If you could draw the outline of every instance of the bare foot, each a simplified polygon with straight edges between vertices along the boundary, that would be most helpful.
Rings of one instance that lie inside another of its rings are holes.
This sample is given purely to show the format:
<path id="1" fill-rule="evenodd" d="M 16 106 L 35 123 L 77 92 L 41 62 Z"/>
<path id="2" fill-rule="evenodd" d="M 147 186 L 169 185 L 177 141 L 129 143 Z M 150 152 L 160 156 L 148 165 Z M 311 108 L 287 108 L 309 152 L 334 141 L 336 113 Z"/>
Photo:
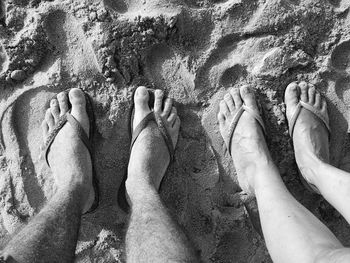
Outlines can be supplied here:
<path id="1" fill-rule="evenodd" d="M 310 183 L 315 185 L 315 168 L 318 167 L 318 162 L 321 160 L 327 163 L 329 162 L 329 136 L 328 131 L 325 125 L 316 115 L 305 109 L 302 109 L 298 118 L 295 124 L 293 136 L 293 141 L 296 161 L 300 171 L 306 180 Z M 326 100 L 315 90 L 315 87 L 302 81 L 299 85 L 293 81 L 286 89 L 285 93 L 286 113 L 288 121 L 290 122 L 298 103 L 300 100 L 312 106 L 320 112 L 324 116 L 328 117 Z"/>
<path id="2" fill-rule="evenodd" d="M 92 167 L 90 154 L 76 132 L 69 123 L 66 123 L 56 136 L 49 150 L 48 159 L 57 187 L 58 191 L 67 191 L 79 189 L 82 194 L 82 212 L 86 212 L 91 206 L 94 200 L 94 190 L 92 184 Z M 50 103 L 50 107 L 46 112 L 45 119 L 42 123 L 44 142 L 54 128 L 60 117 L 68 111 L 68 95 L 64 92 L 57 94 L 57 98 L 52 99 Z M 89 119 L 86 110 L 86 103 L 84 93 L 79 89 L 71 89 L 69 93 L 69 101 L 72 106 L 71 113 L 81 125 L 87 134 L 89 134 Z"/>
<path id="3" fill-rule="evenodd" d="M 142 194 L 145 189 L 142 188 L 143 184 L 151 187 L 158 191 L 162 179 L 169 164 L 170 158 L 169 152 L 165 142 L 157 127 L 156 122 L 150 122 L 148 125 L 140 134 L 132 148 L 128 169 L 128 177 L 126 183 L 126 189 L 130 199 L 139 197 L 142 198 Z M 169 97 L 165 101 L 163 110 L 163 92 L 160 90 L 156 90 L 155 93 L 154 112 L 159 112 L 170 136 L 171 136 L 174 148 L 175 148 L 179 134 L 180 120 L 177 114 L 176 108 L 172 106 L 172 101 Z M 133 126 L 134 129 L 151 110 L 148 105 L 149 97 L 148 90 L 144 87 L 140 86 L 137 90 L 134 97 L 135 107 Z"/>
<path id="4" fill-rule="evenodd" d="M 246 112 L 244 112 L 239 120 L 233 135 L 230 147 L 233 161 L 235 166 L 240 186 L 244 192 L 254 194 L 254 177 L 257 173 L 257 169 L 263 165 L 272 162 L 261 127 L 254 117 L 253 117 Z M 259 112 L 254 95 L 248 86 L 242 86 L 240 89 L 236 88 L 231 88 L 231 89 L 220 103 L 220 109 L 218 116 L 220 131 L 223 138 L 227 138 L 229 135 L 229 128 L 232 121 L 239 108 L 244 104 L 248 107 Z"/>

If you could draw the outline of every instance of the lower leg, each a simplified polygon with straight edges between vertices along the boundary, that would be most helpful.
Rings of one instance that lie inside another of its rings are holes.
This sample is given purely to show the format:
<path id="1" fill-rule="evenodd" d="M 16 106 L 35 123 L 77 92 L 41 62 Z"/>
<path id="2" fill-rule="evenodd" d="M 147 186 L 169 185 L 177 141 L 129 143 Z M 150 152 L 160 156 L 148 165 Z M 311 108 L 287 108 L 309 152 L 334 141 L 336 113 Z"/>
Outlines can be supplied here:
<path id="1" fill-rule="evenodd" d="M 334 262 L 344 256 L 350 256 L 349 251 L 344 248 L 328 228 L 293 198 L 285 186 L 276 167 L 273 162 L 267 147 L 262 130 L 257 121 L 245 111 L 239 120 L 233 135 L 231 145 L 233 161 L 238 174 L 239 183 L 243 189 L 256 195 L 265 240 L 269 251 L 274 262 L 316 262 L 323 257 L 328 257 L 330 262 Z M 225 100 L 220 103 L 220 112 L 218 116 L 221 133 L 224 138 L 228 135 L 228 131 L 236 113 L 243 104 L 256 112 L 259 112 L 253 94 L 246 86 L 239 89 L 233 89 L 225 96 Z M 333 253 L 338 250 L 342 253 Z"/>
<path id="2" fill-rule="evenodd" d="M 334 206 L 345 218 L 350 224 L 350 211 L 347 206 L 350 202 L 350 174 L 346 172 L 329 165 L 329 134 L 323 122 L 311 112 L 303 109 L 300 114 L 295 124 L 293 140 L 295 155 L 300 172 L 309 183 L 315 186 L 328 202 Z M 313 86 L 303 82 L 298 85 L 294 82 L 288 86 L 286 92 L 287 116 L 288 120 L 291 120 L 295 107 L 300 100 L 310 105 L 314 108 L 328 120 L 327 106 L 326 102 L 316 90 Z"/>
<path id="3" fill-rule="evenodd" d="M 309 169 L 304 172 L 308 174 L 309 181 L 316 186 L 324 198 L 341 213 L 348 223 L 350 223 L 350 212 L 349 208 L 350 198 L 350 173 L 344 171 L 332 166 L 325 162 L 320 159 L 312 153 L 308 153 L 309 155 L 308 161 L 307 161 Z M 302 155 L 305 156 L 307 153 L 304 152 Z M 306 157 L 303 158 L 306 160 Z"/>
<path id="4" fill-rule="evenodd" d="M 325 257 L 327 254 L 332 253 L 336 250 L 344 252 L 344 248 L 341 244 L 328 228 L 309 211 L 299 203 L 295 199 L 286 188 L 279 174 L 276 166 L 271 163 L 265 166 L 259 166 L 259 172 L 257 172 L 254 180 L 255 192 L 258 204 L 261 222 L 266 243 L 272 258 L 276 262 L 318 262 L 317 260 Z M 349 251 L 346 251 L 346 256 L 350 255 Z M 329 258 L 335 260 L 335 255 Z M 326 261 L 330 263 L 335 261 Z"/>
<path id="5" fill-rule="evenodd" d="M 145 129 L 141 132 L 132 148 L 128 170 L 128 176 L 126 182 L 126 190 L 129 203 L 131 207 L 131 214 L 129 226 L 126 237 L 126 253 L 128 262 L 197 262 L 194 251 L 192 246 L 184 233 L 172 218 L 160 199 L 158 192 L 162 179 L 164 176 L 170 161 L 170 156 L 169 151 L 162 136 L 155 123 L 150 122 Z M 155 91 L 154 110 L 161 117 L 175 148 L 177 141 L 180 124 L 180 121 L 170 99 L 166 99 L 163 107 L 163 93 L 159 90 Z M 148 105 L 149 95 L 145 87 L 139 87 L 135 94 L 135 109 L 133 123 L 134 130 L 142 120 L 151 111 Z"/>
<path id="6" fill-rule="evenodd" d="M 196 262 L 196 258 L 192 246 L 186 236 L 170 215 L 166 208 L 161 201 L 159 195 L 153 185 L 145 182 L 143 186 L 138 182 L 139 193 L 133 193 L 129 190 L 130 201 L 132 204 L 130 221 L 126 239 L 127 262 Z"/>
<path id="7" fill-rule="evenodd" d="M 57 191 L 52 198 L 39 214 L 35 216 L 31 222 L 10 241 L 3 251 L 5 256 L 9 255 L 18 262 L 72 262 L 74 258 L 76 244 L 80 223 L 80 216 L 90 208 L 94 199 L 94 191 L 92 185 L 92 167 L 90 154 L 74 129 L 67 123 L 59 131 L 50 148 L 48 155 L 51 170 L 56 183 Z M 89 121 L 85 106 L 85 97 L 83 91 L 76 89 L 72 89 L 69 93 L 69 102 L 67 94 L 63 92 L 50 102 L 50 107 L 46 113 L 45 119 L 42 124 L 45 141 L 51 135 L 61 116 L 69 110 L 68 106 L 70 101 L 71 107 L 71 113 L 83 128 L 86 133 L 89 134 Z"/>
<path id="8" fill-rule="evenodd" d="M 79 230 L 81 213 L 82 213 L 83 200 L 81 194 L 81 189 L 71 189 L 67 190 L 58 191 L 40 213 L 34 217 L 32 221 L 10 241 L 4 250 L 4 255 L 8 255 L 18 262 L 72 262 L 74 258 L 77 239 Z"/>

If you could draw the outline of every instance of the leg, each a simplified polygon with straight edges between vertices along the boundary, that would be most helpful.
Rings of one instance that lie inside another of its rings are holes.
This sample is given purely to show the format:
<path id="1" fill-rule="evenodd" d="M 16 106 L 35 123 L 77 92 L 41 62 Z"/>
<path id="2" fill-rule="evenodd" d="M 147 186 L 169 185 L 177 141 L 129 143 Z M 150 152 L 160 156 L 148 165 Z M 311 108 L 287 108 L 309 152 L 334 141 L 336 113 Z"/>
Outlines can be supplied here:
<path id="1" fill-rule="evenodd" d="M 304 110 L 300 114 L 300 116 L 296 123 L 293 139 L 296 159 L 298 166 L 304 177 L 311 183 L 317 187 L 326 200 L 334 206 L 344 217 L 350 224 L 350 212 L 348 205 L 350 202 L 350 174 L 328 164 L 329 160 L 329 151 L 328 132 L 323 124 L 319 119 L 309 112 Z M 299 99 L 312 105 L 324 114 L 327 114 L 327 106 L 325 102 L 314 88 L 303 81 L 299 86 L 301 94 Z M 291 118 L 292 111 L 298 102 L 299 98 L 295 93 L 297 92 L 297 85 L 294 83 L 287 88 L 286 97 L 290 106 L 287 105 L 287 117 Z"/>
<path id="2" fill-rule="evenodd" d="M 50 165 L 57 187 L 57 191 L 52 198 L 39 214 L 12 239 L 4 249 L 3 254 L 10 256 L 17 262 L 72 262 L 74 258 L 77 239 L 79 230 L 81 214 L 91 206 L 94 198 L 92 183 L 92 169 L 90 156 L 86 148 L 70 125 L 66 124 L 60 131 L 56 137 L 50 149 L 49 156 Z M 65 93 L 58 94 L 58 102 L 55 98 L 51 101 L 51 105 L 47 112 L 43 123 L 44 139 L 46 138 L 57 122 L 60 114 L 64 114 L 68 109 L 68 99 Z M 89 127 L 89 122 L 87 114 L 85 110 L 85 101 L 84 94 L 79 89 L 72 89 L 69 94 L 70 101 L 72 105 L 72 115 L 79 121 L 86 132 L 88 133 Z"/>
<path id="3" fill-rule="evenodd" d="M 231 145 L 233 161 L 237 170 L 239 182 L 244 191 L 253 193 L 257 198 L 262 226 L 264 235 L 268 249 L 274 262 L 320 262 L 328 257 L 328 262 L 336 262 L 331 260 L 338 260 L 344 257 L 344 261 L 337 261 L 340 262 L 346 262 L 345 257 L 350 257 L 349 251 L 344 249 L 340 243 L 330 231 L 313 215 L 293 198 L 284 185 L 277 169 L 272 160 L 265 141 L 261 128 L 255 119 L 245 112 L 244 112 L 234 132 Z M 252 92 L 246 86 L 239 89 L 231 89 L 230 93 L 226 95 L 224 101 L 221 102 L 218 116 L 221 133 L 223 137 L 227 136 L 229 126 L 237 110 L 243 103 L 253 109 L 257 110 L 257 106 Z"/>
<path id="4" fill-rule="evenodd" d="M 154 123 L 150 123 L 147 128 L 142 131 L 134 145 L 131 153 L 128 171 L 128 178 L 126 182 L 126 188 L 131 208 L 131 216 L 126 238 L 126 250 L 128 262 L 196 262 L 194 251 L 186 236 L 177 224 L 173 220 L 160 199 L 158 192 L 159 186 L 169 164 L 170 158 L 165 142 Z M 175 146 L 177 141 L 180 123 L 179 117 L 178 117 L 170 99 L 166 100 L 163 111 L 162 104 L 163 93 L 158 89 L 155 93 L 155 100 L 154 111 L 160 112 Z M 139 87 L 135 95 L 135 114 L 133 122 L 134 129 L 140 121 L 150 112 L 148 105 L 148 93 L 145 87 Z"/>

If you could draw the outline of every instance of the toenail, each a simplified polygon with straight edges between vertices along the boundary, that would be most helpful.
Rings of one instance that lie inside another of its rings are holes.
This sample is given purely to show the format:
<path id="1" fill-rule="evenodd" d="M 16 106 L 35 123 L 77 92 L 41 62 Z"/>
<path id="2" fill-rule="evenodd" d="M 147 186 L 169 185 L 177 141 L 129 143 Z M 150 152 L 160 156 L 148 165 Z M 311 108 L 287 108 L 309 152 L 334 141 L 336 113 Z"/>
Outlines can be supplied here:
<path id="1" fill-rule="evenodd" d="M 163 91 L 161 90 L 156 90 L 155 93 L 156 91 L 156 95 L 160 96 L 163 95 Z"/>
<path id="2" fill-rule="evenodd" d="M 57 96 L 58 99 L 63 99 L 65 97 L 64 93 L 59 93 Z"/>
<path id="3" fill-rule="evenodd" d="M 70 94 L 68 94 L 71 99 L 71 97 L 78 98 L 83 96 L 83 91 L 81 89 L 75 88 L 76 89 L 72 89 L 69 93 Z"/>
<path id="4" fill-rule="evenodd" d="M 296 90 L 297 88 L 297 84 L 293 83 L 290 87 L 291 89 Z"/>
<path id="5" fill-rule="evenodd" d="M 243 87 L 242 88 L 242 92 L 246 94 L 250 93 L 250 89 L 247 89 L 249 88 L 245 86 Z"/>
<path id="6" fill-rule="evenodd" d="M 56 106 L 57 105 L 57 101 L 54 99 L 55 100 L 51 100 L 51 105 Z"/>
<path id="7" fill-rule="evenodd" d="M 303 81 L 299 83 L 299 86 L 302 87 L 306 87 L 307 85 L 308 84 L 304 81 Z"/>
<path id="8" fill-rule="evenodd" d="M 230 99 L 230 95 L 228 94 L 227 94 L 223 97 L 226 99 Z"/>
<path id="9" fill-rule="evenodd" d="M 137 94 L 143 96 L 147 95 L 147 89 L 144 87 L 142 86 L 137 89 Z"/>

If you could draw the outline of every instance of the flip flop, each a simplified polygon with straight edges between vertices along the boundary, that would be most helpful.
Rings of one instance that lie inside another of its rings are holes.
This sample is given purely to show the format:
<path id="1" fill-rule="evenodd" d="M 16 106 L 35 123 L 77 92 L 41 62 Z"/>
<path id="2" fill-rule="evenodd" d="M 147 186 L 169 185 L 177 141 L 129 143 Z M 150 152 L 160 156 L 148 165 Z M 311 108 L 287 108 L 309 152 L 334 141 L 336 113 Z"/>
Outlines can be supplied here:
<path id="1" fill-rule="evenodd" d="M 233 136 L 233 134 L 240 119 L 243 113 L 246 112 L 251 116 L 257 120 L 257 121 L 260 125 L 263 131 L 264 135 L 266 135 L 266 131 L 264 123 L 259 112 L 243 104 L 237 111 L 230 124 L 229 129 L 228 136 L 225 138 L 223 138 L 225 142 L 226 146 L 227 149 L 231 157 L 231 147 L 230 147 Z"/>
<path id="2" fill-rule="evenodd" d="M 92 171 L 93 175 L 92 180 L 93 186 L 95 193 L 95 199 L 92 205 L 88 211 L 83 214 L 85 214 L 94 212 L 98 206 L 99 202 L 99 195 L 98 182 L 95 171 L 94 166 L 94 157 L 92 147 L 92 142 L 94 133 L 95 121 L 94 113 L 93 112 L 92 101 L 89 95 L 83 91 L 85 96 L 86 104 L 86 109 L 89 119 L 89 134 L 88 136 L 81 126 L 79 122 L 70 114 L 71 109 L 71 105 L 69 101 L 69 110 L 67 113 L 60 117 L 56 125 L 52 131 L 48 136 L 44 144 L 43 149 L 43 153 L 47 164 L 50 168 L 50 165 L 48 159 L 48 154 L 51 146 L 56 136 L 66 123 L 69 123 L 71 126 L 77 133 L 79 137 L 82 141 L 88 150 L 90 154 L 92 163 Z M 70 90 L 66 90 L 65 93 L 68 94 Z"/>
<path id="3" fill-rule="evenodd" d="M 329 119 L 322 115 L 322 113 L 320 112 L 315 108 L 311 105 L 307 103 L 300 100 L 293 114 L 290 122 L 289 123 L 289 133 L 291 138 L 293 139 L 294 127 L 302 109 L 308 110 L 309 111 L 319 118 L 324 124 L 330 136 L 330 130 Z M 321 194 L 319 190 L 318 190 L 316 186 L 309 182 L 307 180 L 302 174 L 298 168 L 298 173 L 302 183 L 310 192 L 314 193 Z"/>
<path id="4" fill-rule="evenodd" d="M 128 128 L 129 126 L 129 133 L 131 136 L 130 149 L 129 153 L 131 153 L 132 148 L 138 137 L 143 130 L 148 126 L 149 122 L 153 121 L 156 123 L 161 135 L 163 137 L 170 155 L 170 161 L 168 167 L 169 167 L 174 158 L 174 151 L 175 151 L 172 140 L 159 114 L 158 114 L 153 111 L 154 101 L 155 96 L 154 95 L 154 90 L 148 88 L 149 98 L 148 105 L 151 110 L 151 112 L 147 115 L 144 118 L 137 126 L 133 132 L 133 127 L 134 109 L 135 107 L 134 102 L 134 98 L 136 90 L 135 89 L 132 95 L 132 104 L 130 112 L 129 123 Z M 118 193 L 118 203 L 122 210 L 128 213 L 130 208 L 126 191 L 125 184 L 127 177 L 127 170 L 120 187 Z M 164 178 L 164 176 L 161 180 L 159 189 L 160 189 Z M 165 102 L 166 97 L 164 96 L 162 105 L 164 105 L 164 100 Z"/>

